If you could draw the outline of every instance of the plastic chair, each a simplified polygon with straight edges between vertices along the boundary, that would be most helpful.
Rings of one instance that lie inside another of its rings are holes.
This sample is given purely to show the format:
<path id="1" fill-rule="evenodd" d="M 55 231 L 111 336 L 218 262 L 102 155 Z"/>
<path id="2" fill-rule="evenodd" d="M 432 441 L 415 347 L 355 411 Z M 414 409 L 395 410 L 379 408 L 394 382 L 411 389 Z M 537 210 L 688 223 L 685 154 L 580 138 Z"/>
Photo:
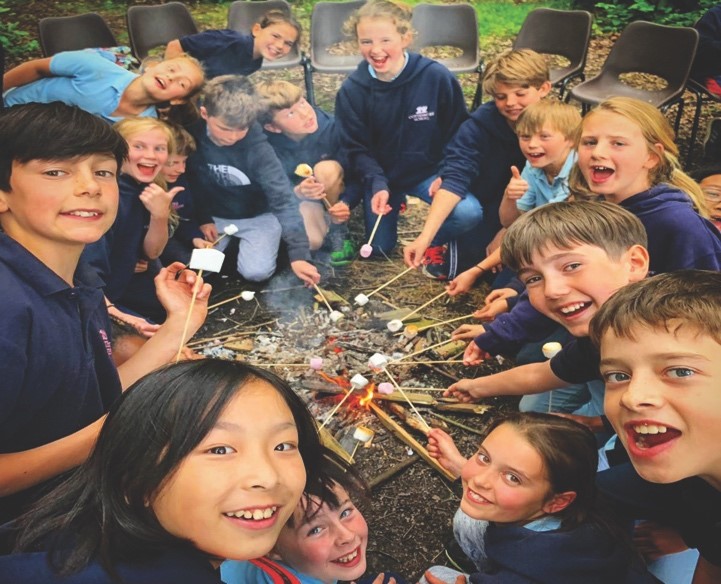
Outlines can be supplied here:
<path id="1" fill-rule="evenodd" d="M 585 79 L 584 71 L 592 26 L 592 14 L 582 10 L 568 11 L 545 8 L 538 8 L 528 14 L 514 42 L 513 49 L 531 49 L 541 54 L 558 55 L 568 60 L 569 64 L 564 67 L 551 67 L 550 74 L 551 84 L 559 88 L 560 96 L 564 96 L 568 83 L 575 78 Z"/>
<path id="2" fill-rule="evenodd" d="M 59 52 L 104 47 L 113 47 L 118 45 L 116 38 L 103 18 L 98 13 L 86 13 L 78 15 L 62 17 L 48 17 L 40 19 L 38 25 L 39 41 L 43 55 L 49 57 Z"/>
<path id="3" fill-rule="evenodd" d="M 623 96 L 640 99 L 664 110 L 675 104 L 679 105 L 675 125 L 677 132 L 684 104 L 683 95 L 697 47 L 699 35 L 695 29 L 686 27 L 673 27 L 642 21 L 629 23 L 613 46 L 599 74 L 595 77 L 572 88 L 565 99 L 572 98 L 582 102 L 584 111 L 610 97 Z M 657 90 L 648 90 L 631 86 L 622 82 L 619 76 L 625 73 L 644 73 L 657 76 L 665 80 L 667 84 L 665 88 Z"/>
<path id="4" fill-rule="evenodd" d="M 475 96 L 473 102 L 473 110 L 480 104 L 481 96 L 481 80 L 482 66 L 479 56 L 479 39 L 476 9 L 471 4 L 445 4 L 439 5 L 422 3 L 415 6 L 412 13 L 412 25 L 416 33 L 412 47 L 416 51 L 427 47 L 438 46 L 450 46 L 458 48 L 462 51 L 459 56 L 444 58 L 435 58 L 435 60 L 443 64 L 454 74 L 477 72 L 479 77 Z"/>
<path id="5" fill-rule="evenodd" d="M 310 58 L 305 60 L 306 76 L 306 92 L 310 103 L 315 103 L 312 80 L 313 73 L 349 73 L 355 70 L 362 58 L 359 52 L 351 55 L 334 55 L 329 52 L 331 46 L 346 41 L 355 41 L 354 37 L 345 35 L 342 30 L 344 22 L 358 9 L 364 4 L 366 0 L 355 0 L 348 2 L 326 2 L 322 1 L 315 4 L 311 15 L 310 40 Z"/>
<path id="6" fill-rule="evenodd" d="M 0 111 L 4 109 L 4 102 L 2 96 L 4 92 L 3 87 L 3 77 L 5 70 L 5 52 L 2 43 L 0 43 Z"/>
<path id="7" fill-rule="evenodd" d="M 170 41 L 186 35 L 198 33 L 198 29 L 186 5 L 180 2 L 170 2 L 162 5 L 141 5 L 128 7 L 126 16 L 130 45 L 134 55 L 141 61 L 148 56 L 149 51 L 156 47 L 165 45 Z"/>
<path id="8" fill-rule="evenodd" d="M 236 0 L 230 6 L 228 16 L 228 28 L 244 34 L 250 34 L 254 24 L 259 21 L 266 12 L 275 9 L 290 15 L 292 9 L 286 0 Z M 263 69 L 272 69 L 287 68 L 301 65 L 303 58 L 296 43 L 289 53 L 281 59 L 263 62 Z"/>

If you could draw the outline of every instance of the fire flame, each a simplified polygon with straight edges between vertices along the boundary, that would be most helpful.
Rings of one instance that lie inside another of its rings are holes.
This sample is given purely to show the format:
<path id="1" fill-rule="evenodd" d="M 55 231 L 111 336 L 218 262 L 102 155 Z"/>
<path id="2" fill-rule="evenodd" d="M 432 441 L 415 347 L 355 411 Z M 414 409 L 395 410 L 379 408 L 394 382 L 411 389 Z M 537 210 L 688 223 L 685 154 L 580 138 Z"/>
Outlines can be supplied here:
<path id="1" fill-rule="evenodd" d="M 375 383 L 371 383 L 367 386 L 366 395 L 359 400 L 359 405 L 363 407 L 367 406 L 373 399 L 374 395 Z"/>

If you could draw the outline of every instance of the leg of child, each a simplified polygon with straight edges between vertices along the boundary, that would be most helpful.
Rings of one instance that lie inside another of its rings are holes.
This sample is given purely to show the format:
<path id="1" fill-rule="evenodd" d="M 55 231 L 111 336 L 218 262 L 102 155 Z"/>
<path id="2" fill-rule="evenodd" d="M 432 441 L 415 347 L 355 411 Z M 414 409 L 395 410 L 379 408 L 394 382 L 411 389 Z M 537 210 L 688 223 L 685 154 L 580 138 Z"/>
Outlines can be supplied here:
<path id="1" fill-rule="evenodd" d="M 401 204 L 405 203 L 405 194 L 401 197 L 395 196 L 392 192 L 389 203 L 393 209 L 381 219 L 372 242 L 374 250 L 374 255 L 387 255 L 395 248 L 397 241 L 397 228 L 398 220 Z M 367 242 L 379 216 L 372 211 L 371 204 L 373 193 L 367 192 L 364 198 L 364 208 L 365 238 L 364 243 Z"/>
<path id="2" fill-rule="evenodd" d="M 299 206 L 299 210 L 304 222 L 305 229 L 309 242 L 309 247 L 311 251 L 316 251 L 321 247 L 328 231 L 328 225 L 323 203 L 316 201 L 302 201 Z"/>
<path id="3" fill-rule="evenodd" d="M 214 222 L 221 233 L 226 226 L 233 224 L 238 227 L 238 231 L 233 237 L 240 238 L 237 262 L 238 273 L 248 281 L 261 281 L 266 280 L 272 276 L 275 270 L 282 229 L 279 222 L 270 212 L 248 219 L 235 220 L 213 217 Z M 217 245 L 222 251 L 227 245 L 227 238 L 225 238 Z"/>

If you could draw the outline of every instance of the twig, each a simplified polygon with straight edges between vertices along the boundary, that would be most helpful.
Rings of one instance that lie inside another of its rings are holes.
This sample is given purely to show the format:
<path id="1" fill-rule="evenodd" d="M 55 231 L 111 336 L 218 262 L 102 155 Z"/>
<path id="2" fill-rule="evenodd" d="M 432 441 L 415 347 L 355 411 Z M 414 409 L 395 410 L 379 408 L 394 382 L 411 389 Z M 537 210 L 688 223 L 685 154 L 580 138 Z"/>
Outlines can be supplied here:
<path id="1" fill-rule="evenodd" d="M 406 320 L 411 316 L 417 313 L 432 303 L 444 296 L 448 294 L 448 290 L 444 290 L 444 291 L 433 298 L 427 302 L 418 307 L 405 316 L 399 320 L 402 322 Z"/>
<path id="2" fill-rule="evenodd" d="M 425 420 L 413 403 L 408 397 L 392 375 L 388 371 L 384 366 L 383 371 L 391 381 L 397 390 L 398 390 L 422 423 L 426 426 L 427 430 L 430 431 L 431 427 Z"/>
<path id="3" fill-rule="evenodd" d="M 472 318 L 473 314 L 467 315 L 454 318 L 440 322 L 425 326 L 417 328 L 417 332 L 420 332 L 454 322 L 465 319 Z"/>
<path id="4" fill-rule="evenodd" d="M 449 424 L 457 427 L 474 434 L 483 436 L 484 432 L 478 430 L 456 421 L 450 418 L 441 415 L 435 412 L 430 412 L 432 416 L 433 416 Z"/>
<path id="5" fill-rule="evenodd" d="M 414 454 L 398 464 L 390 468 L 368 481 L 369 489 L 374 489 L 387 481 L 419 460 L 420 456 L 418 454 Z"/>
<path id="6" fill-rule="evenodd" d="M 330 312 L 334 312 L 331 306 L 323 293 L 319 287 L 315 282 L 313 282 L 313 286 L 327 307 Z"/>

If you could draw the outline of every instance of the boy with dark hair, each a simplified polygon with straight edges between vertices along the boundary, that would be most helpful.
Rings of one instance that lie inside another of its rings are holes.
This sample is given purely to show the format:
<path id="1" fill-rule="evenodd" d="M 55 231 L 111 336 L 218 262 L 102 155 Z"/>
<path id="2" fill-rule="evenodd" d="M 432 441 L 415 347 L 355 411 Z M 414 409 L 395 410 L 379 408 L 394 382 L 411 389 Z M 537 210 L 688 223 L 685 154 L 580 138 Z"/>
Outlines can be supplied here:
<path id="1" fill-rule="evenodd" d="M 99 278 L 80 258 L 85 245 L 99 240 L 115 221 L 118 205 L 117 171 L 127 154 L 127 143 L 103 120 L 77 108 L 58 103 L 15 106 L 0 113 L 0 280 L 3 284 L 3 308 L 0 312 L 0 329 L 6 332 L 0 340 L 0 524 L 17 516 L 41 493 L 41 485 L 80 464 L 91 450 L 105 414 L 120 392 L 140 377 L 171 360 L 179 347 L 196 277 L 187 270 L 176 280 L 183 266 L 177 263 L 162 271 L 156 279 L 157 294 L 169 314 L 167 321 L 135 356 L 118 369 L 113 365 L 108 315 Z M 205 317 L 210 286 L 201 287 L 189 328 L 191 334 L 199 328 Z"/>
<path id="2" fill-rule="evenodd" d="M 614 467 L 598 475 L 599 487 L 631 518 L 653 519 L 678 530 L 689 547 L 698 548 L 700 555 L 693 580 L 694 584 L 721 582 L 721 452 L 718 446 L 721 439 L 721 392 L 718 387 L 721 376 L 721 273 L 696 270 L 681 270 L 648 279 L 626 287 L 613 296 L 595 315 L 590 326 L 590 338 L 601 351 L 600 369 L 606 384 L 604 411 L 633 463 Z"/>
<path id="3" fill-rule="evenodd" d="M 287 245 L 292 269 L 296 276 L 308 284 L 321 280 L 317 270 L 310 262 L 310 248 L 293 190 L 281 164 L 256 120 L 263 109 L 260 98 L 246 77 L 235 75 L 222 75 L 206 84 L 200 109 L 201 120 L 188 128 L 197 143 L 197 150 L 188 160 L 190 184 L 196 200 L 201 230 L 208 241 L 216 241 L 219 231 L 232 224 L 239 228 L 235 236 L 240 240 L 237 263 L 238 273 L 248 281 L 261 281 L 270 278 L 275 270 L 281 236 Z M 224 249 L 229 242 L 226 237 L 217 247 Z"/>

